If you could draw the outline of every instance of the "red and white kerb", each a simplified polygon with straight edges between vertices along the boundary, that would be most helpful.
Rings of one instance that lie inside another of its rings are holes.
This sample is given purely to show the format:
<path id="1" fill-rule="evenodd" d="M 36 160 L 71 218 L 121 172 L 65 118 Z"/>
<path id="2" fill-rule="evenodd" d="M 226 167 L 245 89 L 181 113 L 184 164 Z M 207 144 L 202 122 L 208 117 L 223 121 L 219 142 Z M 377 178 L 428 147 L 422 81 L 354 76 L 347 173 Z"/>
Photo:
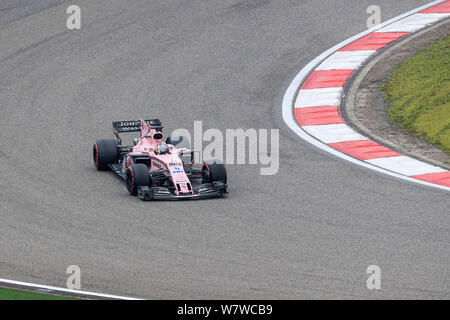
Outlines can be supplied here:
<path id="1" fill-rule="evenodd" d="M 431 165 L 393 151 L 373 141 L 357 132 L 347 125 L 340 114 L 341 95 L 343 88 L 352 75 L 365 61 L 379 50 L 404 37 L 444 18 L 450 16 L 450 0 L 449 0 L 393 23 L 369 34 L 347 45 L 331 55 L 318 66 L 314 70 L 304 82 L 297 96 L 294 106 L 294 115 L 297 122 L 307 133 L 333 148 L 353 157 L 391 171 L 413 178 L 445 186 L 450 187 L 450 172 L 440 167 Z"/>

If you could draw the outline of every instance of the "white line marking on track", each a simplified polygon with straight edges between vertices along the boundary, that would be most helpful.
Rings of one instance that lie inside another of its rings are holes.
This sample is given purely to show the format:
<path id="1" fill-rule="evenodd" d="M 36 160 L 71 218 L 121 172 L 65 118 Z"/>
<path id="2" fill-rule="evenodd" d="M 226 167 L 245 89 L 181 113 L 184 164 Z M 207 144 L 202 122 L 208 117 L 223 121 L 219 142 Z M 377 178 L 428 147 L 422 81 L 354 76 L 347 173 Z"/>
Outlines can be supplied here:
<path id="1" fill-rule="evenodd" d="M 91 298 L 93 299 L 98 298 L 106 299 L 129 300 L 142 300 L 136 298 L 106 294 L 78 290 L 74 290 L 60 287 L 49 286 L 45 285 L 30 283 L 18 281 L 5 279 L 0 279 L 0 285 L 2 284 L 18 286 L 28 288 L 34 289 L 38 289 L 50 291 L 54 291 L 60 293 L 66 293 L 75 295 L 80 296 L 84 296 L 87 298 Z"/>

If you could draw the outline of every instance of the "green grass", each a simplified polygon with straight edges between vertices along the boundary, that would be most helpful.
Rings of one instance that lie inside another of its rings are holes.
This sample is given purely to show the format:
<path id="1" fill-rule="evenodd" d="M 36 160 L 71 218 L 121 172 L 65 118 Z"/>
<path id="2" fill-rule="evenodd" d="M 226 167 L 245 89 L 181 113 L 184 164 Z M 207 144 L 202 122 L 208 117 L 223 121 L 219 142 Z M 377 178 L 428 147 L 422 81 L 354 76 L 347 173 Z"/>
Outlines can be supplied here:
<path id="1" fill-rule="evenodd" d="M 58 296 L 46 294 L 42 294 L 33 292 L 18 290 L 14 289 L 0 288 L 0 300 L 77 300 L 73 298 L 71 298 Z"/>
<path id="2" fill-rule="evenodd" d="M 450 35 L 443 39 L 435 42 L 395 68 L 392 77 L 380 88 L 385 95 L 386 102 L 390 107 L 389 114 L 394 122 L 411 134 L 415 135 L 428 141 L 444 150 L 450 155 Z"/>

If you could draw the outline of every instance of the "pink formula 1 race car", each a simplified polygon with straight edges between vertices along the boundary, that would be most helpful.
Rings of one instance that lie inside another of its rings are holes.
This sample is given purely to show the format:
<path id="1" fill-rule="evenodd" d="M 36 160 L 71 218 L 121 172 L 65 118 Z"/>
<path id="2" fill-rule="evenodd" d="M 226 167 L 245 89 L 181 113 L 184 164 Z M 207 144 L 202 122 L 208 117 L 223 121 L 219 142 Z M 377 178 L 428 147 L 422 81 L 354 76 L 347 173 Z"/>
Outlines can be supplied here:
<path id="1" fill-rule="evenodd" d="M 148 201 L 153 200 L 166 200 L 199 199 L 221 197 L 227 193 L 227 173 L 224 165 L 215 161 L 198 166 L 194 164 L 194 152 L 186 148 L 179 148 L 175 147 L 183 140 L 182 136 L 176 141 L 172 141 L 170 137 L 163 141 L 162 125 L 159 119 L 128 121 L 113 122 L 113 129 L 116 139 L 100 139 L 95 142 L 93 148 L 93 159 L 97 170 L 111 170 L 125 180 L 128 192 L 132 195 L 137 195 L 140 199 Z M 134 139 L 134 146 L 122 146 L 122 140 L 119 133 L 140 132 L 140 138 Z"/>

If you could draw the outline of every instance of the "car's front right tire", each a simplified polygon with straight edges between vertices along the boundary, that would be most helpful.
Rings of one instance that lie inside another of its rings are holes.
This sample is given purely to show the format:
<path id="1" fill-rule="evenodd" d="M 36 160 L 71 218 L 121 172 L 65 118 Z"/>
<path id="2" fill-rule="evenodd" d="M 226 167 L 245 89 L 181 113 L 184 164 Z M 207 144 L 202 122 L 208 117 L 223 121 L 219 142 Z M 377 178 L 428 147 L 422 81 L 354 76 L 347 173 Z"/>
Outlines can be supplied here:
<path id="1" fill-rule="evenodd" d="M 217 161 L 210 161 L 204 163 L 202 170 L 203 179 L 203 183 L 207 183 L 220 182 L 227 183 L 227 172 L 225 166 L 221 163 Z"/>

